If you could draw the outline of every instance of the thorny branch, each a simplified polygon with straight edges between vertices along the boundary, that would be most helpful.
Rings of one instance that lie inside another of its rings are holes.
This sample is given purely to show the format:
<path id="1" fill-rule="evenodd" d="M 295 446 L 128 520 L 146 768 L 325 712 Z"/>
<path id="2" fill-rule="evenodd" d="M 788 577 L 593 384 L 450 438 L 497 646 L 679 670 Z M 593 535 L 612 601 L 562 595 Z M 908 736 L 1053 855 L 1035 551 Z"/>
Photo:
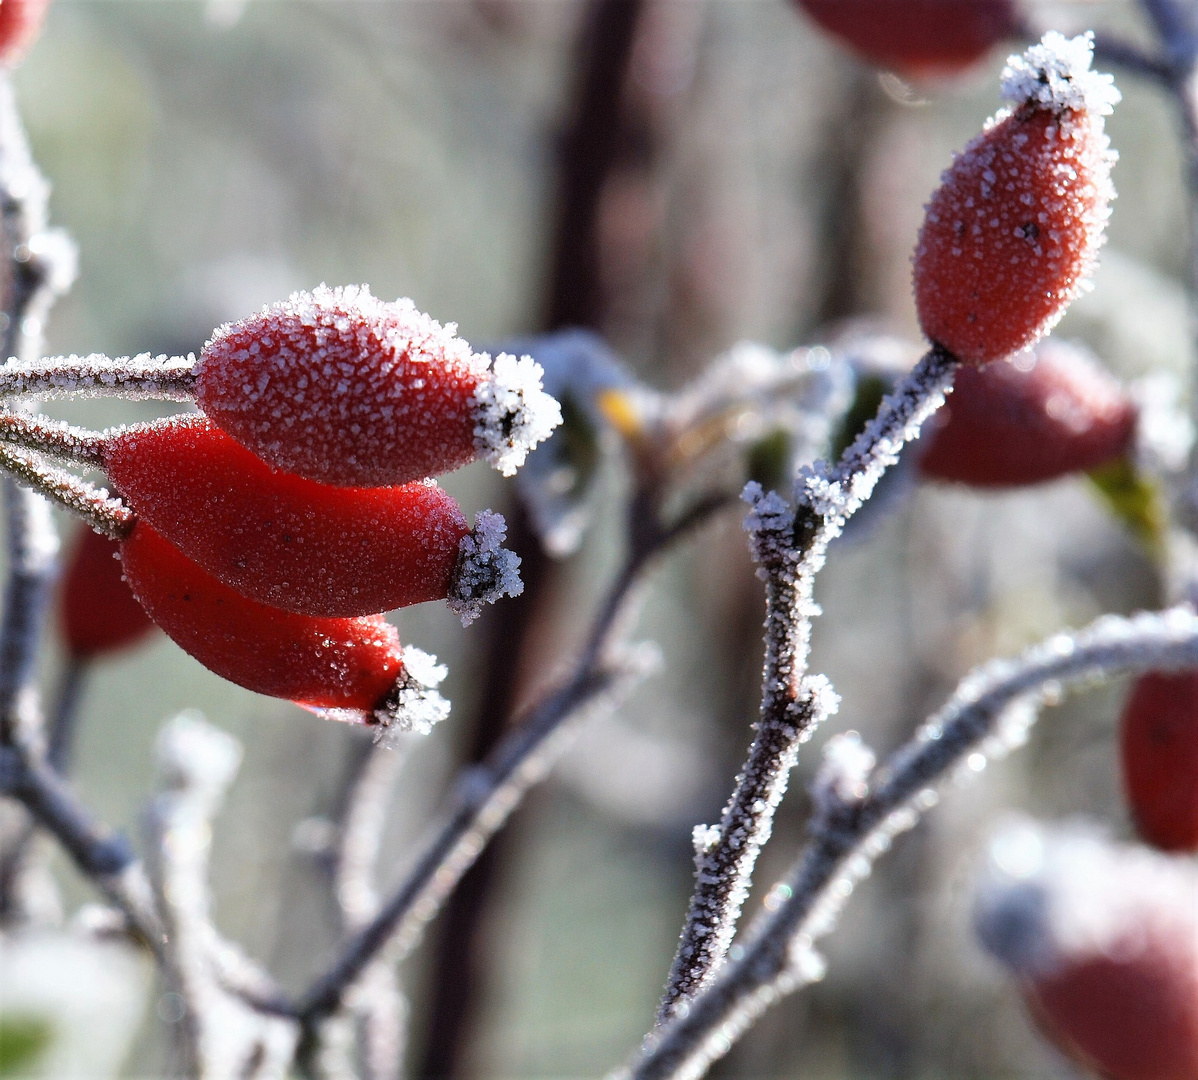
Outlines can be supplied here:
<path id="1" fill-rule="evenodd" d="M 746 524 L 753 537 L 754 554 L 766 584 L 767 608 L 762 702 L 753 745 L 718 827 L 696 830 L 696 883 L 658 1018 L 666 1018 L 712 977 L 731 943 L 760 849 L 771 833 L 774 813 L 784 794 L 799 745 L 836 704 L 825 680 L 805 678 L 812 618 L 819 611 L 813 600 L 814 578 L 826 559 L 827 547 L 870 494 L 877 481 L 948 393 L 959 361 L 943 349 L 934 346 L 883 403 L 878 414 L 830 471 L 805 470 L 797 485 L 797 507 L 793 512 L 775 492 L 764 496 L 756 485 L 745 490 L 754 507 Z"/>
<path id="2" fill-rule="evenodd" d="M 649 1036 L 637 1061 L 614 1075 L 613 1080 L 691 1080 L 701 1076 L 776 1001 L 818 976 L 820 965 L 813 953 L 814 940 L 830 931 L 855 882 L 867 876 L 874 861 L 888 849 L 894 836 L 913 827 L 921 814 L 937 802 L 935 789 L 966 757 L 971 774 L 1021 736 L 1039 708 L 1064 689 L 1122 674 L 1198 667 L 1198 616 L 1187 606 L 1127 619 L 1108 615 L 1077 634 L 1059 633 L 1013 661 L 993 661 L 966 676 L 946 704 L 853 795 L 846 796 L 835 783 L 820 784 L 810 846 L 770 896 L 765 908 L 745 933 L 745 941 L 702 990 Z"/>

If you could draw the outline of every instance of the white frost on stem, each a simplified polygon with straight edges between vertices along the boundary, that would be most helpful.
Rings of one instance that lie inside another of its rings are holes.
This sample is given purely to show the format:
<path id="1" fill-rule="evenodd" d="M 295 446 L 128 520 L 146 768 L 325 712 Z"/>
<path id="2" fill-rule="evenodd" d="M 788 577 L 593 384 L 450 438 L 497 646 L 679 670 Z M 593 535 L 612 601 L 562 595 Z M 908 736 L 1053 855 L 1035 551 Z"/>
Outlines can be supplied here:
<path id="1" fill-rule="evenodd" d="M 192 353 L 185 357 L 154 356 L 145 352 L 134 357 L 110 358 L 103 354 L 75 355 L 45 358 L 29 363 L 14 357 L 0 365 L 0 398 L 23 398 L 57 399 L 75 396 L 124 398 L 133 400 L 156 399 L 185 402 L 193 400 L 196 361 Z"/>
<path id="2" fill-rule="evenodd" d="M 1191 607 L 1183 606 L 1128 618 L 1105 616 L 1080 632 L 1057 634 L 1013 660 L 994 660 L 969 674 L 942 708 L 870 778 L 870 791 L 845 815 L 837 815 L 841 828 L 816 830 L 814 840 L 771 896 L 775 898 L 747 929 L 743 947 L 688 1004 L 648 1037 L 637 1060 L 615 1076 L 643 1080 L 698 1078 L 780 997 L 801 987 L 819 967 L 810 962 L 816 939 L 830 931 L 855 882 L 868 875 L 875 860 L 888 850 L 895 836 L 913 827 L 923 813 L 938 803 L 938 787 L 953 776 L 976 775 L 988 761 L 1021 740 L 1039 705 L 1064 689 L 1120 674 L 1198 667 L 1198 618 Z"/>

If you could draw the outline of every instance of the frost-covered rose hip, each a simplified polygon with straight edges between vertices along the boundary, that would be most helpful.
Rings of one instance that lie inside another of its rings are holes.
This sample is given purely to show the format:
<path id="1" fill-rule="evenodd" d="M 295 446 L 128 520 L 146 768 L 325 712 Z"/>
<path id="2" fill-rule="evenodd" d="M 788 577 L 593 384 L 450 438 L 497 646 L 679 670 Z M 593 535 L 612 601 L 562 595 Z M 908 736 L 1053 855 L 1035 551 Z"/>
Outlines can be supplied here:
<path id="1" fill-rule="evenodd" d="M 417 310 L 409 299 L 386 304 L 372 296 L 367 287 L 321 288 L 310 294 L 301 292 L 242 321 L 221 327 L 203 350 L 195 370 L 196 402 L 219 426 L 266 461 L 287 471 L 328 484 L 367 487 L 397 485 L 451 471 L 482 456 L 507 476 L 513 474 L 531 448 L 544 439 L 561 420 L 560 406 L 541 389 L 541 368 L 530 358 L 476 354 L 455 333 Z"/>
<path id="2" fill-rule="evenodd" d="M 18 61 L 40 33 L 46 12 L 50 5 L 50 0 L 0 0 L 0 65 L 11 66 Z"/>
<path id="3" fill-rule="evenodd" d="M 820 25 L 844 41 L 871 63 L 913 75 L 933 75 L 958 70 L 980 59 L 991 47 L 1015 32 L 1014 0 L 798 0 L 801 7 Z"/>
<path id="4" fill-rule="evenodd" d="M 1198 1080 L 1198 871 L 1191 861 L 1169 858 L 1143 848 L 1118 847 L 1075 829 L 1045 834 L 1025 826 L 1000 836 L 993 847 L 990 874 L 979 895 L 975 920 L 983 943 L 1011 969 L 1041 1030 L 1063 1051 L 1088 1071 L 1111 1080 Z"/>
<path id="5" fill-rule="evenodd" d="M 238 685 L 269 696 L 287 699 L 315 709 L 347 711 L 361 721 L 424 728 L 445 713 L 445 702 L 429 690 L 423 693 L 406 666 L 397 631 L 380 616 L 356 618 L 319 618 L 281 611 L 247 598 L 212 577 L 141 520 L 122 544 L 122 563 L 129 586 L 151 617 L 177 644 L 206 667 Z"/>
<path id="6" fill-rule="evenodd" d="M 997 115 L 954 161 L 928 204 L 914 259 L 915 300 L 921 325 L 927 337 L 968 363 L 981 364 L 1016 353 L 1032 345 L 1060 319 L 1069 301 L 1081 292 L 1093 268 L 1114 193 L 1109 174 L 1114 159 L 1102 121 L 1119 97 L 1109 76 L 1090 71 L 1093 44 L 1089 35 L 1068 40 L 1054 32 L 1019 57 L 1012 57 L 1003 75 L 1002 92 L 1012 108 Z"/>
<path id="7" fill-rule="evenodd" d="M 504 528 L 500 516 L 483 513 L 473 535 L 456 501 L 431 481 L 384 488 L 333 487 L 273 469 L 202 416 L 192 415 L 123 429 L 105 442 L 104 461 L 111 482 L 138 515 L 218 579 L 247 596 L 273 606 L 310 615 L 352 616 L 376 613 L 441 598 L 468 621 L 478 615 L 484 602 L 519 593 L 518 558 L 500 547 Z"/>
<path id="8" fill-rule="evenodd" d="M 933 419 L 918 467 L 923 476 L 988 488 L 1038 483 L 1071 473 L 1093 469 L 1128 454 L 1135 437 L 1138 410 L 1117 381 L 1082 348 L 1049 340 L 1004 362 L 960 369 L 947 403 Z"/>
<path id="9" fill-rule="evenodd" d="M 153 623 L 131 592 L 122 575 L 118 543 L 85 527 L 81 530 L 65 570 L 59 595 L 59 622 L 64 643 L 70 655 L 77 660 L 85 660 L 137 643 L 153 629 Z"/>
<path id="10" fill-rule="evenodd" d="M 1198 851 L 1198 672 L 1153 672 L 1138 678 L 1123 709 L 1120 725 L 1120 752 L 1124 789 L 1135 824 L 1141 836 L 1156 847 L 1171 851 Z"/>

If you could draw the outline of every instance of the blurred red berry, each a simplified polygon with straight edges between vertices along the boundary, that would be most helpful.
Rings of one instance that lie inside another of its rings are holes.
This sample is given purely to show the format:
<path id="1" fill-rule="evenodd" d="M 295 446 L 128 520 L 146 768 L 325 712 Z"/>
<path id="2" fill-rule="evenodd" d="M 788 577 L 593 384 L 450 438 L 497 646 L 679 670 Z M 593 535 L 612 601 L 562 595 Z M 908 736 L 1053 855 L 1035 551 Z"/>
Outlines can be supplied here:
<path id="1" fill-rule="evenodd" d="M 1138 678 L 1122 712 L 1120 731 L 1120 749 L 1124 789 L 1139 835 L 1156 847 L 1170 851 L 1198 851 L 1198 672 L 1165 673 L 1156 671 Z"/>
<path id="2" fill-rule="evenodd" d="M 1050 340 L 1007 361 L 959 371 L 949 400 L 933 419 L 918 467 L 924 477 L 986 487 L 1004 487 L 1037 483 L 1072 473 L 1090 470 L 1128 454 L 1135 437 L 1138 410 L 1117 381 L 1081 348 Z"/>
<path id="3" fill-rule="evenodd" d="M 129 428 L 115 435 L 105 447 L 105 462 L 111 481 L 139 516 L 214 576 L 246 596 L 279 608 L 311 615 L 348 616 L 371 614 L 449 596 L 461 545 L 470 528 L 456 501 L 432 481 L 375 489 L 333 487 L 274 470 L 203 417 L 194 415 Z"/>
<path id="4" fill-rule="evenodd" d="M 1079 832 L 1062 831 L 1054 835 L 1031 837 L 1023 849 L 1010 834 L 996 841 L 991 878 L 979 897 L 977 924 L 983 943 L 1013 969 L 1032 1014 L 1046 1036 L 1084 1068 L 1110 1080 L 1198 1080 L 1198 873 L 1191 861 L 1172 859 L 1141 848 L 1120 848 Z"/>
<path id="5" fill-rule="evenodd" d="M 18 62 L 40 33 L 51 0 L 0 0 L 0 64 L 9 67 Z"/>
<path id="6" fill-rule="evenodd" d="M 1012 103 L 1013 111 L 1001 113 L 954 161 L 928 204 L 914 259 L 915 299 L 920 322 L 926 336 L 968 363 L 983 364 L 1026 349 L 1056 324 L 1068 304 L 1082 290 L 1095 262 L 1113 194 L 1109 173 L 1114 157 L 1104 131 L 1103 116 L 1118 97 L 1109 77 L 1089 71 L 1092 46 L 1088 36 L 1068 40 L 1052 32 L 1020 58 L 1012 57 L 1003 79 L 1003 97 Z"/>
<path id="7" fill-rule="evenodd" d="M 247 689 L 315 707 L 359 710 L 369 714 L 384 704 L 404 670 L 398 631 L 380 616 L 357 618 L 319 618 L 281 611 L 245 597 L 215 579 L 142 520 L 122 544 L 122 563 L 128 585 L 154 621 L 185 651 L 219 675 Z"/>
<path id="8" fill-rule="evenodd" d="M 964 68 L 981 58 L 992 46 L 1015 33 L 1017 23 L 1014 0 L 798 0 L 801 7 L 824 28 L 845 42 L 870 63 L 916 76 L 948 73 Z"/>
<path id="9" fill-rule="evenodd" d="M 77 538 L 64 574 L 59 595 L 60 628 L 68 653 L 76 659 L 85 660 L 137 643 L 153 629 L 153 623 L 131 592 L 123 579 L 117 542 L 84 527 Z"/>
<path id="10" fill-rule="evenodd" d="M 401 484 L 451 471 L 482 456 L 511 476 L 531 448 L 544 439 L 561 420 L 559 405 L 541 389 L 541 368 L 530 358 L 477 354 L 455 336 L 456 326 L 444 327 L 416 310 L 410 300 L 382 303 L 364 286 L 299 293 L 242 321 L 221 327 L 204 349 L 197 365 L 196 400 L 218 425 L 266 461 L 288 471 L 326 484 L 371 487 Z"/>

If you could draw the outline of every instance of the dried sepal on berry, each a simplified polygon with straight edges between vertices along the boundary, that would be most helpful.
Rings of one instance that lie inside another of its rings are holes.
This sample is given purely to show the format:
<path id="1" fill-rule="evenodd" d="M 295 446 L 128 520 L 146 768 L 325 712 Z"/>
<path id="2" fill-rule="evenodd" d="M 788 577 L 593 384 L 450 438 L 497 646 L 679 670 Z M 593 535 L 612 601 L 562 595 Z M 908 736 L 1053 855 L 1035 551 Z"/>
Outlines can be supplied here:
<path id="1" fill-rule="evenodd" d="M 424 730 L 431 718 L 444 715 L 448 708 L 433 688 L 408 671 L 396 629 L 380 616 L 353 618 L 321 618 L 285 612 L 245 597 L 203 570 L 145 522 L 140 520 L 120 548 L 126 582 L 152 619 L 186 652 L 221 677 L 261 694 L 289 700 L 337 719 L 409 730 Z"/>
<path id="2" fill-rule="evenodd" d="M 562 419 L 559 406 L 541 387 L 541 369 L 532 359 L 474 353 L 452 325 L 442 326 L 404 298 L 388 304 L 373 297 L 366 286 L 331 289 L 322 285 L 312 293 L 299 293 L 244 320 L 218 328 L 196 365 L 195 400 L 216 423 L 263 459 L 290 472 L 328 484 L 363 487 L 396 485 L 448 472 L 481 457 L 509 476 Z"/>
<path id="3" fill-rule="evenodd" d="M 963 483 L 978 487 L 1004 487 L 1033 484 L 1077 472 L 1092 470 L 1133 453 L 1139 409 L 1118 381 L 1081 347 L 1049 340 L 1004 362 L 959 371 L 945 407 L 933 419 L 918 466 L 923 477 Z"/>
<path id="4" fill-rule="evenodd" d="M 117 542 L 84 526 L 80 531 L 66 566 L 59 594 L 59 623 L 63 641 L 70 656 L 77 660 L 88 660 L 135 644 L 152 631 L 154 624 L 133 595 L 123 578 Z"/>
<path id="5" fill-rule="evenodd" d="M 1167 851 L 1198 851 L 1198 672 L 1151 672 L 1137 679 L 1124 707 L 1120 722 L 1120 757 L 1124 791 L 1138 832 L 1148 843 Z"/>
<path id="6" fill-rule="evenodd" d="M 1110 76 L 1091 71 L 1092 34 L 1068 39 L 1055 32 L 1007 63 L 1001 89 L 1011 108 L 998 114 L 954 161 L 928 204 L 914 259 L 915 301 L 925 335 L 968 363 L 984 364 L 1031 346 L 1061 318 L 1068 303 L 1088 286 L 1114 194 L 1109 172 L 1116 157 L 1105 134 L 1103 118 L 1120 98 Z"/>
<path id="7" fill-rule="evenodd" d="M 983 944 L 1014 973 L 1032 1016 L 1046 1036 L 1087 1071 L 1114 1080 L 1198 1080 L 1198 880 L 1193 864 L 1139 848 L 1116 846 L 1077 827 L 1045 831 L 1025 823 L 1007 829 L 993 842 L 989 867 L 979 890 L 974 919 Z"/>
<path id="8" fill-rule="evenodd" d="M 431 480 L 384 488 L 334 487 L 273 469 L 202 416 L 190 415 L 118 430 L 105 442 L 104 457 L 110 480 L 137 514 L 221 581 L 255 600 L 302 614 L 343 617 L 376 613 L 431 600 L 448 599 L 456 613 L 477 615 L 483 603 L 519 592 L 518 559 L 494 542 L 496 519 L 502 541 L 504 520 L 498 515 L 481 516 L 483 537 L 472 533 L 457 502 Z"/>
<path id="9" fill-rule="evenodd" d="M 1018 31 L 1014 0 L 798 0 L 800 6 L 821 26 L 845 42 L 869 62 L 914 76 L 933 76 L 955 72 L 978 61 L 995 45 Z"/>

